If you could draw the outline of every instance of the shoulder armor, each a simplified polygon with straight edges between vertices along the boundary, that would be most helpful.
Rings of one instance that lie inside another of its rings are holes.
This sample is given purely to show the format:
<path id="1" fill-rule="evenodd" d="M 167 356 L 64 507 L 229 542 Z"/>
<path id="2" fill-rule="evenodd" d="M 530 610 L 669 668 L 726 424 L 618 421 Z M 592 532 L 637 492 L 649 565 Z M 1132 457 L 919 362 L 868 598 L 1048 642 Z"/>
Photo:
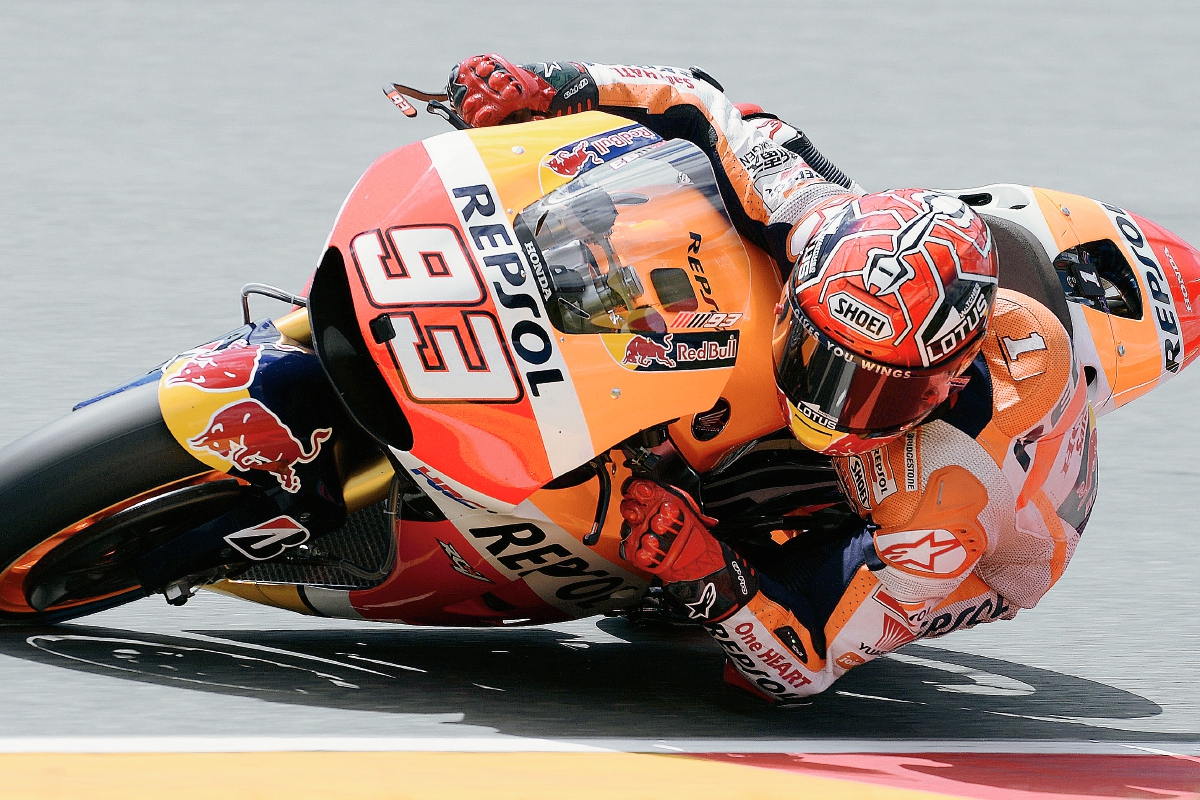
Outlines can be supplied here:
<path id="1" fill-rule="evenodd" d="M 1070 340 L 1062 324 L 1047 307 L 1027 296 L 1008 289 L 1000 289 L 982 349 L 993 379 L 993 422 L 1003 433 L 1014 437 L 1023 435 L 1039 423 L 1065 397 L 1072 393 L 1079 379 L 1079 368 L 1074 356 Z"/>

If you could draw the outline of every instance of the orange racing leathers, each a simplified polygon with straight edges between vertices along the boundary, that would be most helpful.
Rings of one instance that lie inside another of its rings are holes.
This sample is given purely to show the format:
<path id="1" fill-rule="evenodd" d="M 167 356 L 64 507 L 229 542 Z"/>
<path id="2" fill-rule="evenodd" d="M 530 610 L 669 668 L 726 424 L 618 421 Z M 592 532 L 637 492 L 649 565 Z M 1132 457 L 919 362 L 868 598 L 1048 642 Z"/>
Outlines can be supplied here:
<path id="1" fill-rule="evenodd" d="M 870 547 L 859 555 L 862 565 L 846 573 L 846 586 L 827 617 L 805 627 L 792 609 L 807 605 L 804 598 L 764 578 L 759 593 L 732 615 L 708 626 L 743 675 L 766 694 L 784 700 L 822 691 L 847 670 L 915 640 L 1014 616 L 1020 608 L 1031 608 L 1060 577 L 1075 548 L 1095 498 L 1097 466 L 1094 418 L 1066 330 L 1048 309 L 1020 293 L 1001 289 L 981 355 L 967 372 L 970 383 L 917 429 L 869 453 L 834 458 L 834 469 L 853 508 L 869 523 Z M 802 647 L 786 646 L 799 631 Z"/>
<path id="2" fill-rule="evenodd" d="M 914 640 L 1014 616 L 1019 608 L 1031 608 L 1060 577 L 1076 545 L 1095 498 L 1097 469 L 1094 417 L 1068 335 L 1056 317 L 1040 303 L 1010 290 L 1000 290 L 982 352 L 965 374 L 967 385 L 914 430 L 867 454 L 834 457 L 834 468 L 848 501 L 867 524 L 862 532 L 812 554 L 797 580 L 764 564 L 751 597 L 705 606 L 722 609 L 706 625 L 745 679 L 769 698 L 788 700 L 821 692 L 846 671 Z M 738 230 L 773 254 L 785 275 L 806 244 L 818 220 L 856 197 L 857 185 L 828 182 L 796 154 L 770 137 L 793 138 L 795 130 L 769 119 L 746 121 L 719 89 L 691 69 L 551 63 L 528 65 L 558 90 L 551 114 L 598 108 L 642 122 L 661 136 L 688 138 L 709 152 Z M 710 580 L 721 586 L 737 584 L 716 574 L 678 586 L 681 597 L 705 596 Z"/>

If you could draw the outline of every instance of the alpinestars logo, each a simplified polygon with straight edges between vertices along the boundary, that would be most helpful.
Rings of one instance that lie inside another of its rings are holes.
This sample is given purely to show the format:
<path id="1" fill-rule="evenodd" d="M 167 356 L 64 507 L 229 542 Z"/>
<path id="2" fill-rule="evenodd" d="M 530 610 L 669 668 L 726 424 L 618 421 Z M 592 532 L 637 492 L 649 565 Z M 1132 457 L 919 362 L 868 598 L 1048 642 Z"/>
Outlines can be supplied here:
<path id="1" fill-rule="evenodd" d="M 951 575 L 965 562 L 967 554 L 961 543 L 951 532 L 941 529 L 919 531 L 905 531 L 887 534 L 880 534 L 875 538 L 879 557 L 889 564 L 916 573 L 943 575 Z"/>
<path id="2" fill-rule="evenodd" d="M 915 277 L 916 273 L 909 258 L 920 253 L 929 264 L 936 263 L 928 250 L 930 232 L 938 222 L 948 221 L 955 224 L 941 227 L 944 231 L 968 227 L 973 216 L 964 204 L 956 198 L 929 192 L 914 194 L 912 200 L 919 203 L 917 216 L 905 223 L 894 210 L 884 212 L 896 217 L 900 226 L 892 235 L 892 243 L 889 249 L 878 248 L 870 251 L 862 275 L 864 284 L 871 293 L 880 296 L 897 293 L 902 285 Z"/>
<path id="3" fill-rule="evenodd" d="M 937 220 L 936 213 L 928 212 L 915 218 L 893 234 L 893 246 L 890 251 L 879 249 L 872 251 L 863 272 L 863 282 L 867 289 L 876 296 L 896 293 L 902 285 L 916 276 L 915 269 L 907 262 L 906 257 L 917 253 L 924 247 L 924 240 L 929 231 Z"/>
<path id="4" fill-rule="evenodd" d="M 717 591 L 715 585 L 709 581 L 704 587 L 699 598 L 694 602 L 684 604 L 688 611 L 689 619 L 708 619 L 714 604 L 717 598 Z"/>

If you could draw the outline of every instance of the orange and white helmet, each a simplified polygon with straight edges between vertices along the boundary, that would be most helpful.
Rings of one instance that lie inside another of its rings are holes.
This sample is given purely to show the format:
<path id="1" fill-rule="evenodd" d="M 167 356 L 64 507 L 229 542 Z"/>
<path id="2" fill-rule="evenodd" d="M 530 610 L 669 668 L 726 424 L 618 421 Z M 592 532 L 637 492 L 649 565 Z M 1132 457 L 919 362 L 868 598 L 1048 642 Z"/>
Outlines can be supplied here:
<path id="1" fill-rule="evenodd" d="M 777 385 L 789 413 L 793 432 L 806 447 L 829 454 L 866 452 L 914 427 L 945 400 L 982 345 L 997 288 L 997 260 L 990 232 L 981 218 L 957 198 L 923 189 L 901 189 L 863 196 L 832 212 L 812 235 L 785 286 L 773 335 L 773 352 Z"/>

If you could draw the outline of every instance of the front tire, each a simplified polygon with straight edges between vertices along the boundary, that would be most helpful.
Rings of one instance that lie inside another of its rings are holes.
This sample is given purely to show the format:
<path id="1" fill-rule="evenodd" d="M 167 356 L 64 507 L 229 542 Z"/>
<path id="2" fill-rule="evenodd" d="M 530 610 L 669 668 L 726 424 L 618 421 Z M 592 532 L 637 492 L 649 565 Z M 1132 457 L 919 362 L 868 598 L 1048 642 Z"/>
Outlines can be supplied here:
<path id="1" fill-rule="evenodd" d="M 228 511 L 244 500 L 244 483 L 214 470 L 190 456 L 169 432 L 159 409 L 157 383 L 133 388 L 80 409 L 0 450 L 0 623 L 48 623 L 79 617 L 135 600 L 147 595 L 136 576 L 139 556 L 184 532 Z"/>

